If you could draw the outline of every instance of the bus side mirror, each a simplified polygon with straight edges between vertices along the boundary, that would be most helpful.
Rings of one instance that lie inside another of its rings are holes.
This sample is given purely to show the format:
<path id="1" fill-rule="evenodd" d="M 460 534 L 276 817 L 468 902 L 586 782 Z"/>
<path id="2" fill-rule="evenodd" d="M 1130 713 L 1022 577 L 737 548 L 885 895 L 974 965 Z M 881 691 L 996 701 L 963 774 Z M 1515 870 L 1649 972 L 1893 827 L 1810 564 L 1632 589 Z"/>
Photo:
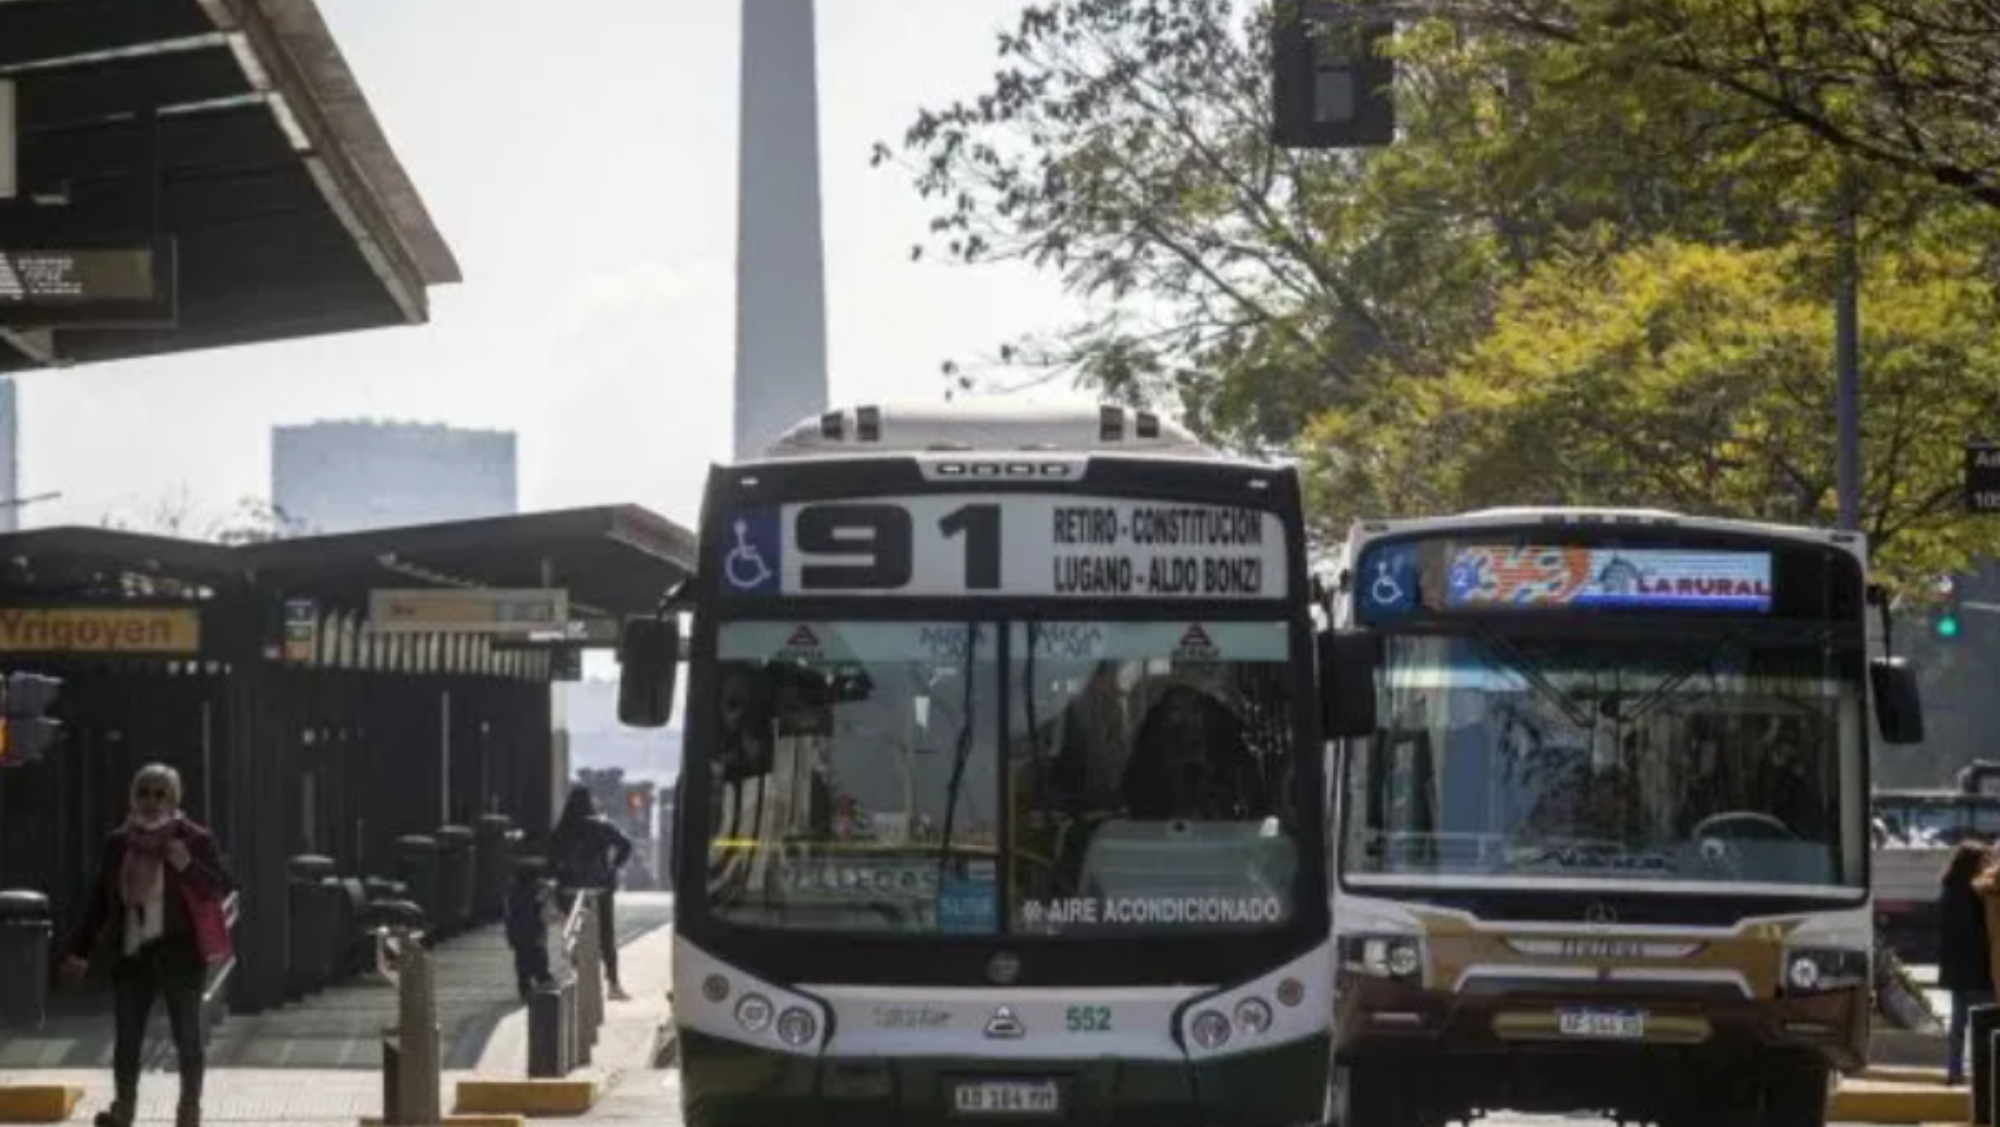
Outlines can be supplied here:
<path id="1" fill-rule="evenodd" d="M 678 616 L 631 618 L 625 624 L 619 648 L 620 672 L 618 714 L 621 723 L 633 727 L 659 728 L 668 724 L 672 717 L 673 699 L 680 659 L 681 642 Z"/>
<path id="2" fill-rule="evenodd" d="M 1886 657 L 1871 660 L 1870 679 L 1880 734 L 1885 743 L 1899 745 L 1922 743 L 1926 735 L 1917 672 L 1902 658 Z"/>
<path id="3" fill-rule="evenodd" d="M 1373 735 L 1377 727 L 1376 704 L 1376 674 L 1380 659 L 1380 638 L 1375 632 L 1364 630 L 1327 630 L 1317 636 L 1319 682 L 1323 733 L 1329 739 L 1359 738 Z"/>

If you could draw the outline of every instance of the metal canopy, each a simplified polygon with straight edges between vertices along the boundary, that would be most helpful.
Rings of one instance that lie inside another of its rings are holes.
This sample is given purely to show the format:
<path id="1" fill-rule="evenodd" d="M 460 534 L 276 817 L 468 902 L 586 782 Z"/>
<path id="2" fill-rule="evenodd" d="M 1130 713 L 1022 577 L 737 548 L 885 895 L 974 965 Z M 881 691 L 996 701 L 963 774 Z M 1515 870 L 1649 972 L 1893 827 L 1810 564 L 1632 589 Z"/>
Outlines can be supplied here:
<path id="1" fill-rule="evenodd" d="M 5 0 L 0 3 L 0 77 L 17 83 L 21 199 L 0 202 L 0 249 L 142 244 L 158 235 L 174 239 L 178 281 L 177 329 L 66 329 L 0 335 L 0 372 L 43 364 L 90 362 L 423 322 L 428 318 L 428 287 L 460 281 L 459 268 L 387 142 L 312 0 Z"/>
<path id="2" fill-rule="evenodd" d="M 591 616 L 620 617 L 654 610 L 670 586 L 689 574 L 695 563 L 695 541 L 688 529 L 637 506 L 609 506 L 264 542 L 235 549 L 237 564 L 274 583 L 299 584 L 360 605 L 371 588 L 445 586 L 496 588 L 567 588 L 574 610 Z"/>

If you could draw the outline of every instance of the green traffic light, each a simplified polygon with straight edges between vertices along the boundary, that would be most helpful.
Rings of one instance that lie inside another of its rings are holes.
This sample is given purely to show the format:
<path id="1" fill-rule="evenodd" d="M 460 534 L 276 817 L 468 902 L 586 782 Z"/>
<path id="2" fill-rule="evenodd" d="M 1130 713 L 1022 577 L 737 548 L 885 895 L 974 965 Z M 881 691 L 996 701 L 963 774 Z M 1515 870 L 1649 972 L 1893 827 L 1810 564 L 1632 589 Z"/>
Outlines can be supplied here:
<path id="1" fill-rule="evenodd" d="M 1959 623 L 1957 617 L 1945 616 L 1938 620 L 1936 626 L 1936 633 L 1942 638 L 1955 638 L 1959 633 Z"/>

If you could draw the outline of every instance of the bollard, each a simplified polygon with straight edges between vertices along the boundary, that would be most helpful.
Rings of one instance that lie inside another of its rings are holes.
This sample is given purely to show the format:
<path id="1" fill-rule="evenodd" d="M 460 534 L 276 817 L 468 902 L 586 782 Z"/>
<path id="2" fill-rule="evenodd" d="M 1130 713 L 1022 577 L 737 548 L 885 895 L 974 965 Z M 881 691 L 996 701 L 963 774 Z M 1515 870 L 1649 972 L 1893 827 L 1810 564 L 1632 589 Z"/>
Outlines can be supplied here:
<path id="1" fill-rule="evenodd" d="M 1971 1007 L 1969 1011 L 1968 1032 L 1968 1060 L 1972 1073 L 1971 1111 L 1973 1123 L 1982 1127 L 1991 1127 L 1994 1121 L 1990 1112 L 1994 1089 L 1993 1054 L 1994 1033 L 2000 1030 L 2000 1005 L 1986 1004 Z"/>
<path id="2" fill-rule="evenodd" d="M 435 975 L 430 953 L 422 944 L 420 932 L 400 926 L 378 930 L 378 960 L 398 990 L 397 1025 L 384 1039 L 383 1074 L 385 1123 L 396 1125 L 429 1125 L 442 1121 L 440 1032 L 437 1021 Z"/>
<path id="3" fill-rule="evenodd" d="M 600 893 L 587 890 L 578 945 L 578 989 L 581 1006 L 581 1032 L 584 1051 L 581 1063 L 590 1064 L 590 1051 L 597 1043 L 599 1030 L 604 1018 L 604 983 L 600 939 L 601 920 L 598 911 Z"/>
<path id="4" fill-rule="evenodd" d="M 397 1040 L 395 1027 L 384 1027 L 381 1032 L 382 1062 L 382 1122 L 387 1125 L 400 1125 L 407 1122 L 402 1116 L 398 1097 L 400 1085 L 400 1046 Z"/>
<path id="5" fill-rule="evenodd" d="M 537 985 L 532 989 L 529 1003 L 528 1072 L 529 1078 L 560 1078 L 568 1074 L 567 1047 L 567 1033 L 565 1029 L 563 989 L 558 985 Z"/>

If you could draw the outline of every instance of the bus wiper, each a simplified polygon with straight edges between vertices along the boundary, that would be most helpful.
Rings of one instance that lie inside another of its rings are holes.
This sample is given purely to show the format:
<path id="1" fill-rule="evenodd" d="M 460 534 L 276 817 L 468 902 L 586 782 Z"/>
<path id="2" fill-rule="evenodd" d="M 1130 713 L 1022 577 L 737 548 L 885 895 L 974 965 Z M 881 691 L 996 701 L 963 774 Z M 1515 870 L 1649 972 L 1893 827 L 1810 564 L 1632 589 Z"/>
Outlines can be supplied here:
<path id="1" fill-rule="evenodd" d="M 975 694 L 974 690 L 975 658 L 979 641 L 979 624 L 968 621 L 963 672 L 964 690 L 960 730 L 956 743 L 952 768 L 946 796 L 946 807 L 939 850 L 939 869 L 940 897 L 944 883 L 948 876 L 953 853 L 953 837 L 955 817 L 964 774 L 973 745 Z"/>
<path id="2" fill-rule="evenodd" d="M 1520 675 L 1533 688 L 1553 703 L 1573 725 L 1580 729 L 1588 730 L 1594 727 L 1595 721 L 1591 712 L 1550 681 L 1534 663 L 1489 626 L 1482 623 L 1475 627 L 1476 636 L 1501 663 Z"/>
<path id="3" fill-rule="evenodd" d="M 1743 630 L 1726 634 L 1712 647 L 1701 654 L 1678 673 L 1665 679 L 1628 708 L 1620 710 L 1619 720 L 1622 724 L 1636 721 L 1663 702 L 1666 697 L 1698 674 L 1716 675 L 1715 664 L 1724 653 L 1743 638 Z"/>

